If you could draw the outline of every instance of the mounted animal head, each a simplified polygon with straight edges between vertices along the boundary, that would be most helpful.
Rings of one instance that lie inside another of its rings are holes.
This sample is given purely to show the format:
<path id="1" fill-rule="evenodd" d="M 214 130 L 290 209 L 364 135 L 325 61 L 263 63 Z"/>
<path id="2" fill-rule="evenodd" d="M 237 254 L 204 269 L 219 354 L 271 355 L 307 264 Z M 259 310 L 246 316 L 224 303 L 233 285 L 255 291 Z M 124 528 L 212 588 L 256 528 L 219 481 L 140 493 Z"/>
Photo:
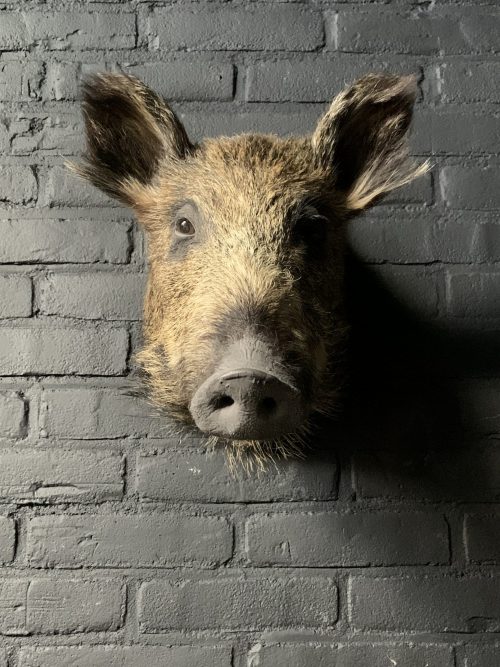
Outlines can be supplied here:
<path id="1" fill-rule="evenodd" d="M 83 106 L 87 139 L 85 162 L 73 168 L 105 193 L 131 207 L 148 236 L 149 277 L 144 309 L 144 346 L 138 357 L 151 399 L 177 422 L 195 426 L 234 453 L 249 452 L 261 456 L 285 454 L 297 449 L 312 414 L 335 411 L 341 383 L 340 362 L 345 346 L 346 325 L 342 314 L 344 239 L 347 220 L 374 204 L 389 192 L 408 183 L 427 170 L 427 165 L 415 165 L 408 157 L 407 139 L 416 89 L 415 78 L 369 74 L 337 96 L 310 136 L 287 138 L 261 134 L 246 134 L 191 142 L 181 122 L 166 102 L 135 78 L 119 74 L 99 74 L 85 81 Z"/>

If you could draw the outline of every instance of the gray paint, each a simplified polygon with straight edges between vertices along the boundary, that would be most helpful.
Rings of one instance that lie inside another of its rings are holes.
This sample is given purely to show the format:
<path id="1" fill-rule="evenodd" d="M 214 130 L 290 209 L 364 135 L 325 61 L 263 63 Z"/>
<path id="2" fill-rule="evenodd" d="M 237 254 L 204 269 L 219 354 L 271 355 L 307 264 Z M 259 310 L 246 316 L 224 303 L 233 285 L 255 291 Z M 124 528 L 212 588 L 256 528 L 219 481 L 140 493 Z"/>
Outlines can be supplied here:
<path id="1" fill-rule="evenodd" d="M 153 667 L 394 667 L 496 667 L 500 662 L 499 564 L 500 558 L 499 334 L 500 242 L 498 171 L 499 139 L 499 11 L 495 0 L 428 3 L 307 0 L 295 2 L 231 2 L 28 0 L 0 5 L 0 433 L 0 667 Z M 310 131 L 336 90 L 369 69 L 419 73 L 420 87 L 412 145 L 414 154 L 433 160 L 433 174 L 390 198 L 349 228 L 350 245 L 357 258 L 350 271 L 355 363 L 350 401 L 343 422 L 315 434 L 307 460 L 278 464 L 259 474 L 231 476 L 220 453 L 203 454 L 201 440 L 173 434 L 147 403 L 128 394 L 145 275 L 144 242 L 129 213 L 68 174 L 62 164 L 83 148 L 77 86 L 83 74 L 105 68 L 133 72 L 171 99 L 193 136 L 261 130 L 287 134 Z"/>

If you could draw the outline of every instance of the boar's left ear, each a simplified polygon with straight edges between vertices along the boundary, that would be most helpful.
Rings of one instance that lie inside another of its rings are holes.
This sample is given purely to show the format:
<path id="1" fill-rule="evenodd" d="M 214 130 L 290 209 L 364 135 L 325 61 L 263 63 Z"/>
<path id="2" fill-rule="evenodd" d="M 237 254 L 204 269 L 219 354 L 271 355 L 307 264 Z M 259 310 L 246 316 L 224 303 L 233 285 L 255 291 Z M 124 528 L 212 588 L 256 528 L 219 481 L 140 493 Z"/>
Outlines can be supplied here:
<path id="1" fill-rule="evenodd" d="M 327 112 L 320 120 L 312 137 L 312 144 L 318 166 L 330 172 L 335 187 L 344 193 L 348 210 L 355 212 L 366 208 L 373 204 L 381 197 L 392 190 L 406 184 L 427 171 L 428 164 L 415 165 L 408 156 L 407 136 L 416 94 L 416 82 L 414 76 L 402 77 L 384 75 L 368 75 L 337 96 Z"/>
<path id="2" fill-rule="evenodd" d="M 83 110 L 87 142 L 87 149 L 83 164 L 69 165 L 71 169 L 111 196 L 133 207 L 137 188 L 149 184 L 154 177 L 161 159 L 181 159 L 194 149 L 182 124 L 166 102 L 136 78 L 127 75 L 111 73 L 101 73 L 89 77 L 83 84 Z"/>

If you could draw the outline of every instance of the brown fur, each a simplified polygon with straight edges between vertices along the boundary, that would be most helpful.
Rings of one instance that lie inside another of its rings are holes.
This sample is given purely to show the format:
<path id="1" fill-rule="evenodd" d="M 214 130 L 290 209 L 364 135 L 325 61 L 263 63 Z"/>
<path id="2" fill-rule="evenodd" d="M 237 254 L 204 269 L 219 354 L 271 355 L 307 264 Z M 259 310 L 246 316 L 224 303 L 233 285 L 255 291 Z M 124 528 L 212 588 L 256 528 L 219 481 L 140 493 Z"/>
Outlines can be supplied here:
<path id="1" fill-rule="evenodd" d="M 264 333 L 283 354 L 283 364 L 296 375 L 307 395 L 311 412 L 331 412 L 336 407 L 340 381 L 339 361 L 345 344 L 346 327 L 342 314 L 342 283 L 345 221 L 383 196 L 424 172 L 427 166 L 414 166 L 408 158 L 406 140 L 416 88 L 412 77 L 368 76 L 338 96 L 320 121 L 312 137 L 282 139 L 275 136 L 254 134 L 203 140 L 197 147 L 191 144 L 181 124 L 168 105 L 137 80 L 118 74 L 97 75 L 86 82 L 84 108 L 88 145 L 86 162 L 74 169 L 98 187 L 132 207 L 148 234 L 150 272 L 144 310 L 144 347 L 138 356 L 152 400 L 181 423 L 190 424 L 189 402 L 196 388 L 211 374 L 227 341 L 247 326 Z M 329 232 L 313 260 L 305 242 L 293 242 L 295 225 L 312 205 L 329 219 Z M 199 239 L 181 251 L 175 250 L 172 223 L 176 208 L 182 201 L 194 202 L 202 219 L 198 221 Z M 233 454 L 251 449 L 259 457 L 296 451 L 300 434 L 286 435 L 275 443 L 233 442 Z"/>

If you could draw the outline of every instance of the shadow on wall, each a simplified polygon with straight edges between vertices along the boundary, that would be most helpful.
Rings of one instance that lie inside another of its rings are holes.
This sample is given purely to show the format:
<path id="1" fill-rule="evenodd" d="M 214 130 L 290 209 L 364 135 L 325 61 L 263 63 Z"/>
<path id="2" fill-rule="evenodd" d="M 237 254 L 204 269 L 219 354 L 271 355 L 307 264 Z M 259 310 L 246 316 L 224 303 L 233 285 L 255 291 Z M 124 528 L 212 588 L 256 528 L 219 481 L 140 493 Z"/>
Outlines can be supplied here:
<path id="1" fill-rule="evenodd" d="M 500 363 L 500 338 L 498 331 L 479 327 L 459 328 L 456 322 L 420 318 L 388 291 L 372 267 L 363 264 L 352 254 L 348 261 L 346 278 L 348 318 L 351 324 L 348 383 L 341 418 L 337 424 L 321 425 L 321 456 L 333 448 L 342 455 L 352 457 L 355 494 L 359 498 L 391 498 L 403 500 L 485 502 L 500 500 L 500 409 L 496 408 L 498 383 L 489 379 Z"/>

